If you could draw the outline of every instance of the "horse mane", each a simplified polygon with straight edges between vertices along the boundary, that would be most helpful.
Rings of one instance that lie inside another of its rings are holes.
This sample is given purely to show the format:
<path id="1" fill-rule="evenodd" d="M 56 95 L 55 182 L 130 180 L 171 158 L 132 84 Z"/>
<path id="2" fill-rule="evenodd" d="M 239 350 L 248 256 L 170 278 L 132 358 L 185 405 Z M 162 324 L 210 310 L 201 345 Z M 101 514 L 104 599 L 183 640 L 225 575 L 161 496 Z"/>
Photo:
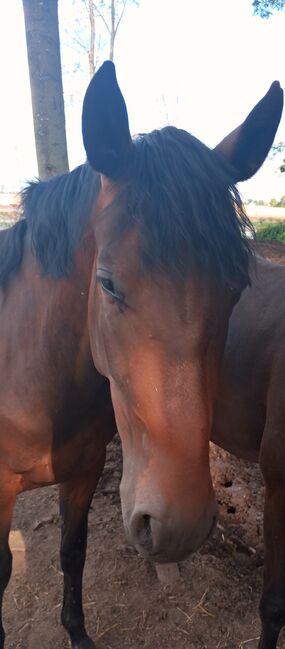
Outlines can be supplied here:
<path id="1" fill-rule="evenodd" d="M 0 233 L 0 285 L 4 287 L 11 275 L 19 269 L 23 256 L 26 234 L 30 234 L 31 248 L 44 272 L 55 278 L 65 277 L 71 269 L 74 251 L 79 242 L 99 189 L 99 177 L 87 163 L 76 168 L 72 171 L 46 180 L 36 180 L 29 183 L 21 192 L 20 219 L 14 226 Z"/>
<path id="2" fill-rule="evenodd" d="M 244 211 L 237 187 L 230 185 L 231 169 L 223 159 L 187 132 L 173 127 L 168 127 L 135 137 L 128 169 L 126 186 L 122 193 L 123 207 L 113 220 L 113 237 L 120 237 L 127 226 L 138 225 L 141 245 L 141 262 L 144 269 L 155 269 L 167 274 L 184 274 L 197 270 L 216 278 L 232 289 L 240 292 L 249 282 L 249 260 L 252 253 L 246 231 L 253 229 Z M 71 270 L 75 247 L 79 242 L 99 190 L 100 182 L 98 174 L 86 163 L 67 173 L 42 181 L 33 181 L 22 191 L 21 200 L 22 218 L 9 230 L 0 233 L 0 285 L 5 285 L 12 272 L 16 272 L 22 261 L 26 233 L 30 235 L 31 248 L 44 272 L 55 278 L 65 277 Z"/>
<path id="3" fill-rule="evenodd" d="M 165 273 L 182 275 L 199 270 L 217 278 L 233 289 L 240 291 L 249 283 L 248 269 L 251 252 L 247 233 L 253 229 L 244 211 L 237 187 L 230 185 L 232 170 L 227 162 L 186 131 L 168 126 L 159 130 L 137 136 L 134 140 L 134 148 L 129 165 L 129 180 L 125 196 L 126 206 L 114 223 L 114 236 L 134 222 L 138 225 L 141 238 L 142 265 L 146 269 L 155 269 Z"/>

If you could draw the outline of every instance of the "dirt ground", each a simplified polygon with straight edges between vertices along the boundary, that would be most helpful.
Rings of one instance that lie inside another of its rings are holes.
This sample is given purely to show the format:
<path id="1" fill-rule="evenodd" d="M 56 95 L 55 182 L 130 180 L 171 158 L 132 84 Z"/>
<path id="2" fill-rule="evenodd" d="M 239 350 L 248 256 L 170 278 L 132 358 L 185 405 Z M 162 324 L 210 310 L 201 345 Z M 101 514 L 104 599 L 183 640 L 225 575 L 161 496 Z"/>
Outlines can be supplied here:
<path id="1" fill-rule="evenodd" d="M 263 555 L 262 544 L 262 514 L 263 492 L 262 482 L 258 468 L 236 459 L 216 447 L 211 450 L 212 473 L 220 507 L 220 521 L 213 537 L 199 552 L 180 565 L 181 577 L 173 586 L 161 587 L 153 567 L 145 563 L 125 541 L 118 492 L 121 468 L 121 453 L 118 439 L 110 445 L 105 470 L 93 502 L 90 516 L 88 553 L 84 584 L 84 598 L 87 626 L 99 649 L 257 649 L 259 632 L 258 603 L 261 588 Z M 60 623 L 62 576 L 59 566 L 58 553 L 60 535 L 56 487 L 50 487 L 21 495 L 18 499 L 11 536 L 14 558 L 14 571 L 4 600 L 4 619 L 7 635 L 7 649 L 65 649 L 70 645 Z M 281 263 L 285 263 L 285 246 L 277 243 L 263 243 L 258 246 L 261 253 Z M 278 647 L 285 649 L 285 634 Z"/>

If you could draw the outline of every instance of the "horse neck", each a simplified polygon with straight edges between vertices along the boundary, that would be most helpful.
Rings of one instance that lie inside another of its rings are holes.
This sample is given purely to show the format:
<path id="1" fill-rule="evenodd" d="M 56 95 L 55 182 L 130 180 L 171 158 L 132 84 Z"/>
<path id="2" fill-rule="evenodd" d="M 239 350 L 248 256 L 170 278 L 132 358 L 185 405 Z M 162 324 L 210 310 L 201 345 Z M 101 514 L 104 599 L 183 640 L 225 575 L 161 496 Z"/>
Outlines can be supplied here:
<path id="1" fill-rule="evenodd" d="M 95 243 L 92 229 L 88 228 L 84 234 L 75 252 L 74 257 L 73 267 L 69 275 L 64 279 L 54 283 L 55 293 L 51 307 L 51 317 L 52 321 L 62 318 L 64 323 L 68 323 L 68 326 L 74 339 L 75 344 L 73 350 L 68 340 L 57 340 L 52 333 L 51 344 L 57 350 L 59 344 L 65 347 L 65 353 L 67 358 L 73 357 L 74 361 L 73 367 L 78 381 L 83 384 L 90 382 L 99 385 L 106 380 L 96 370 L 94 366 L 91 354 L 88 325 L 88 300 L 95 250 Z"/>
<path id="2" fill-rule="evenodd" d="M 91 356 L 88 326 L 88 300 L 95 245 L 91 227 L 84 234 L 75 252 L 71 271 L 64 278 L 56 279 L 44 273 L 31 249 L 29 237 L 26 239 L 21 267 L 11 280 L 5 292 L 5 303 L 2 315 L 1 328 L 11 340 L 21 339 L 25 354 L 30 360 L 36 374 L 40 374 L 44 380 L 46 372 L 50 376 L 50 380 L 60 393 L 61 387 L 68 381 L 90 394 L 98 389 L 105 380 L 95 369 Z"/>

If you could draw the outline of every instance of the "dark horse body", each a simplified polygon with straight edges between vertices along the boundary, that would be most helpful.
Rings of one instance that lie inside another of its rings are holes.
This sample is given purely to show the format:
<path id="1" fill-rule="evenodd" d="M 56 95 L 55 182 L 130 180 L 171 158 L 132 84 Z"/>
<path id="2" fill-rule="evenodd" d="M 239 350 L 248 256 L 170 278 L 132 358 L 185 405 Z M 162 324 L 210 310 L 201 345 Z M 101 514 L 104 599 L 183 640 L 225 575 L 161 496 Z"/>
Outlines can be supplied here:
<path id="1" fill-rule="evenodd" d="M 115 431 L 112 402 L 123 447 L 124 465 L 121 494 L 124 523 L 129 536 L 140 551 L 157 562 L 180 560 L 201 545 L 214 527 L 216 506 L 209 468 L 209 442 L 218 382 L 230 314 L 248 280 L 249 247 L 244 233 L 247 223 L 234 182 L 250 177 L 263 162 L 272 143 L 282 110 L 282 92 L 276 83 L 244 123 L 212 152 L 186 132 L 169 127 L 131 141 L 125 104 L 117 84 L 113 67 L 109 62 L 95 76 L 86 94 L 83 115 L 83 136 L 89 162 L 99 175 L 86 165 L 62 177 L 32 185 L 25 191 L 23 201 L 24 219 L 0 236 L 1 311 L 0 316 L 0 371 L 2 375 L 0 418 L 0 601 L 12 571 L 8 537 L 15 498 L 23 490 L 59 482 L 63 527 L 61 559 L 64 576 L 64 598 L 62 620 L 70 636 L 73 649 L 91 649 L 95 646 L 85 632 L 82 604 L 82 575 L 86 548 L 88 508 L 104 463 L 105 448 Z M 4 631 L 1 627 L 0 649 L 4 646 Z M 266 611 L 267 631 L 272 620 Z M 276 647 L 262 642 L 261 649 Z"/>
<path id="2" fill-rule="evenodd" d="M 261 604 L 261 616 L 263 624 L 263 630 L 259 645 L 261 649 L 275 649 L 280 629 L 285 623 L 285 446 L 284 442 L 285 422 L 284 382 L 285 372 L 285 302 L 282 298 L 285 294 L 285 267 L 271 263 L 258 257 L 251 272 L 251 286 L 244 291 L 231 316 L 215 413 L 212 440 L 235 455 L 248 460 L 259 462 L 265 483 L 265 498 L 264 521 L 265 553 L 264 586 Z"/>
<path id="3" fill-rule="evenodd" d="M 95 370 L 91 355 L 87 323 L 87 307 L 90 276 L 94 253 L 93 238 L 86 228 L 86 219 L 90 217 L 90 209 L 98 194 L 98 179 L 89 167 L 82 167 L 69 174 L 45 182 L 32 184 L 25 192 L 23 199 L 24 219 L 11 229 L 0 233 L 1 261 L 0 271 L 2 281 L 0 323 L 0 370 L 1 374 L 0 443 L 0 582 L 1 596 L 10 576 L 11 566 L 11 554 L 8 545 L 8 538 L 15 499 L 21 491 L 56 483 L 60 483 L 60 506 L 63 522 L 61 552 L 61 562 L 64 575 L 64 602 L 62 618 L 75 647 L 92 647 L 85 633 L 81 601 L 81 588 L 87 536 L 87 517 L 90 503 L 104 464 L 106 445 L 116 431 L 108 381 Z M 81 228 L 85 228 L 85 232 L 77 249 L 72 270 L 67 277 L 59 277 L 69 262 L 69 247 Z M 18 254 L 22 261 L 17 273 L 9 276 Z M 0 646 L 3 647 L 4 634 L 2 629 L 0 636 Z M 67 218 L 71 219 L 68 232 Z M 43 274 L 43 264 L 48 272 Z M 37 259 L 37 253 L 41 259 L 41 265 Z"/>

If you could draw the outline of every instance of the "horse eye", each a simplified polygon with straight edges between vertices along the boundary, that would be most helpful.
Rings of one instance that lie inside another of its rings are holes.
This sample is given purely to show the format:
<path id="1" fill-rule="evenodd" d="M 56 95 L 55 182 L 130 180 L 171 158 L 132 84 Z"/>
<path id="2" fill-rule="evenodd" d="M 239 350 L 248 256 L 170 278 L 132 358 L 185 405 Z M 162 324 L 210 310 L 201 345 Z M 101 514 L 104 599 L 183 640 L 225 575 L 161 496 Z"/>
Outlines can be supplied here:
<path id="1" fill-rule="evenodd" d="M 124 295 L 118 290 L 113 281 L 110 277 L 107 277 L 98 273 L 97 275 L 97 279 L 98 279 L 104 292 L 106 293 L 119 303 L 121 304 L 119 305 L 124 305 Z"/>
<path id="2" fill-rule="evenodd" d="M 106 292 L 113 295 L 115 298 L 116 296 L 116 294 L 114 285 L 113 281 L 109 278 L 104 277 L 100 277 L 100 282 L 103 289 Z"/>

